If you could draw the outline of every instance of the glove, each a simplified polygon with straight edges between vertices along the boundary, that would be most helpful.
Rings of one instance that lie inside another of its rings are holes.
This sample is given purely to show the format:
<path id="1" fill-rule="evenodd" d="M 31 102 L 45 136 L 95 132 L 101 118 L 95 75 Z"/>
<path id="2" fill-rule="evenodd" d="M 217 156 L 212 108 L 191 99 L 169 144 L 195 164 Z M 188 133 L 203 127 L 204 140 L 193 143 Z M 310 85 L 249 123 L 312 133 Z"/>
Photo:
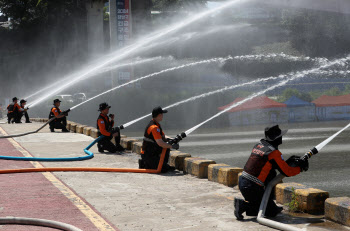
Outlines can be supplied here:
<path id="1" fill-rule="evenodd" d="M 166 138 L 166 142 L 170 144 L 174 143 L 173 142 L 173 139 L 171 138 Z"/>
<path id="2" fill-rule="evenodd" d="M 299 162 L 299 166 L 301 170 L 301 172 L 306 172 L 308 170 L 309 166 L 308 159 L 301 159 L 297 162 Z"/>
<path id="3" fill-rule="evenodd" d="M 300 157 L 299 157 L 295 155 L 294 155 L 290 157 L 289 157 L 287 161 L 285 162 L 291 167 L 300 167 L 299 160 L 300 162 Z"/>
<path id="4" fill-rule="evenodd" d="M 173 144 L 172 145 L 172 149 L 178 150 L 179 148 L 179 144 L 177 143 Z"/>

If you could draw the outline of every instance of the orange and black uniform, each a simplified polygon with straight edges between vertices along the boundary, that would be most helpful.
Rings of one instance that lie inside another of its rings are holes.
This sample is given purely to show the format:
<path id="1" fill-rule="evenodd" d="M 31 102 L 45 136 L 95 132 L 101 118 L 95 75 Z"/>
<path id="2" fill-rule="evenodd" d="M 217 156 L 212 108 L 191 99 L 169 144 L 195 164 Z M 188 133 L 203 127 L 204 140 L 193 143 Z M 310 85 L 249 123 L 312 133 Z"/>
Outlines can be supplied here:
<path id="1" fill-rule="evenodd" d="M 296 175 L 300 173 L 300 167 L 291 167 L 283 160 L 282 153 L 275 147 L 263 138 L 259 143 L 255 145 L 247 162 L 244 167 L 244 170 L 239 180 L 239 188 L 246 201 L 249 202 L 245 204 L 246 210 L 246 214 L 249 216 L 255 216 L 257 215 L 262 198 L 265 191 L 265 187 L 276 175 L 275 169 L 277 169 L 287 177 Z M 276 204 L 273 202 L 272 198 L 269 199 L 266 211 L 266 216 L 274 216 L 278 213 Z"/>
<path id="2" fill-rule="evenodd" d="M 67 119 L 65 115 L 64 117 L 55 119 L 49 123 L 51 132 L 52 131 L 54 131 L 54 129 L 62 129 L 62 131 L 67 131 L 66 124 L 67 126 Z M 49 115 L 49 119 L 51 119 L 56 116 L 60 115 L 63 112 L 57 107 L 52 107 L 50 112 Z"/>
<path id="3" fill-rule="evenodd" d="M 100 114 L 97 120 L 98 137 L 99 136 L 103 135 L 104 136 L 98 143 L 98 147 L 100 151 L 106 150 L 112 153 L 114 153 L 118 151 L 122 151 L 125 150 L 121 147 L 120 142 L 120 130 L 119 128 L 115 128 L 114 132 L 118 132 L 118 136 L 113 137 L 111 132 L 114 125 L 114 120 L 110 121 L 108 117 L 108 116 L 105 115 L 101 113 Z M 115 137 L 115 141 L 116 145 L 115 145 L 110 141 Z"/>
<path id="4" fill-rule="evenodd" d="M 14 122 L 19 123 L 20 121 L 21 108 L 18 103 L 12 103 L 7 106 L 8 113 L 7 115 L 8 119 L 8 123 L 12 122 L 11 121 L 11 119 L 14 119 L 13 123 Z"/>
<path id="5" fill-rule="evenodd" d="M 142 160 L 144 163 L 146 169 L 157 169 L 159 162 L 161 153 L 163 149 L 163 148 L 159 146 L 156 142 L 156 140 L 161 139 L 166 142 L 165 135 L 161 128 L 160 124 L 153 120 L 151 120 L 147 126 L 144 133 L 144 137 L 143 141 L 141 154 Z M 170 149 L 167 149 L 167 150 L 163 164 L 162 171 L 166 169 L 168 160 L 169 158 Z"/>

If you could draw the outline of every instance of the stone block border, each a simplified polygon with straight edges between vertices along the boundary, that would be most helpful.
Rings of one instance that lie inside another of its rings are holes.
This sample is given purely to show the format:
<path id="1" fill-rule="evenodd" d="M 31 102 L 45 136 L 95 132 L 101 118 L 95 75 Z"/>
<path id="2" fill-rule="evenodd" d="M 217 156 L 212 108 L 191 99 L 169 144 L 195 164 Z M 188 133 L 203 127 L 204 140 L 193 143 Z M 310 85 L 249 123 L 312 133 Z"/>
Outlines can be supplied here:
<path id="1" fill-rule="evenodd" d="M 335 198 L 328 198 L 325 202 L 325 218 L 333 221 L 350 227 L 350 197 L 337 197 Z"/>

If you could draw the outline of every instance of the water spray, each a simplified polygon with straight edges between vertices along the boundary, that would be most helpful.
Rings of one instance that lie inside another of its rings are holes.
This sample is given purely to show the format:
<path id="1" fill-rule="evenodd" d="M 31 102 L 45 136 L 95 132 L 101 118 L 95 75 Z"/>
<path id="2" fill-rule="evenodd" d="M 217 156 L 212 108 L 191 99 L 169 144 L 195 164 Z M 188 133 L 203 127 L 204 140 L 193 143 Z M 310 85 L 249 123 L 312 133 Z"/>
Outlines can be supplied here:
<path id="1" fill-rule="evenodd" d="M 164 108 L 164 109 L 168 109 L 185 103 L 194 101 L 198 99 L 207 97 L 213 95 L 213 94 L 222 93 L 228 90 L 231 90 L 237 88 L 262 82 L 266 82 L 270 80 L 282 79 L 292 75 L 296 73 L 292 72 L 291 72 L 290 73 L 277 76 L 278 77 L 273 77 L 273 76 L 265 78 L 260 78 L 253 81 L 246 82 L 241 84 L 236 84 L 229 86 L 227 86 L 223 88 L 209 92 L 205 93 L 185 99 L 165 107 Z M 151 116 L 151 113 L 145 115 L 121 125 L 124 128 L 128 127 L 133 124 L 150 116 Z M 335 72 L 333 71 L 335 70 L 332 70 L 328 71 L 322 71 L 321 70 L 322 74 L 327 74 Z"/>
<path id="2" fill-rule="evenodd" d="M 218 11 L 225 9 L 241 2 L 240 0 L 230 0 L 219 6 L 194 14 L 190 17 L 185 18 L 181 21 L 178 21 L 172 25 L 168 25 L 168 26 L 138 40 L 134 43 L 130 45 L 124 47 L 112 53 L 105 58 L 101 60 L 97 60 L 95 66 L 86 68 L 80 71 L 76 81 L 84 78 L 94 72 L 103 68 L 112 63 L 119 61 L 128 57 L 136 52 L 144 51 L 146 46 L 153 43 L 157 41 L 165 36 L 177 31 L 190 25 Z M 32 107 L 38 104 L 47 98 L 59 92 L 67 87 L 69 87 L 67 85 L 56 88 L 45 95 L 41 98 L 37 100 L 30 105 Z"/>
<path id="3" fill-rule="evenodd" d="M 96 70 L 83 78 L 78 78 L 80 75 L 80 73 L 76 74 L 69 75 L 69 76 L 58 81 L 44 88 L 43 88 L 28 96 L 27 96 L 23 98 L 28 99 L 34 96 L 47 90 L 52 90 L 52 88 L 56 87 L 64 83 L 64 86 L 66 86 L 68 81 L 70 87 L 79 81 L 87 79 L 96 75 L 102 74 L 109 71 L 115 70 L 119 68 L 129 66 L 133 66 L 150 62 L 161 59 L 163 57 L 159 56 L 158 57 L 150 58 L 137 61 L 133 61 L 128 63 L 125 63 L 109 67 L 107 67 L 104 69 L 100 70 Z"/>

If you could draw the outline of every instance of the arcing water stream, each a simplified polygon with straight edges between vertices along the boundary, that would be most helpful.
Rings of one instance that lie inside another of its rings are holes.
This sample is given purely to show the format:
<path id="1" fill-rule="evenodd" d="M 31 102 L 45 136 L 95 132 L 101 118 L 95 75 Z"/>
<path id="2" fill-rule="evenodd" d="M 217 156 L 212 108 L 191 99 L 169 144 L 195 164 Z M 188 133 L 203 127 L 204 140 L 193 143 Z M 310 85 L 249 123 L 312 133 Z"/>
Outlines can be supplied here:
<path id="1" fill-rule="evenodd" d="M 83 79 L 79 78 L 78 79 L 78 81 L 73 81 L 73 80 L 80 76 L 78 75 L 74 74 L 62 79 L 39 90 L 28 96 L 24 97 L 24 99 L 28 99 L 43 92 L 47 90 L 50 90 L 56 86 L 57 86 L 68 81 L 70 81 L 70 83 L 69 87 L 73 86 L 74 84 L 83 80 L 85 80 L 93 76 L 101 74 L 109 71 L 118 69 L 119 68 L 129 66 L 133 66 L 146 63 L 148 62 L 152 62 L 163 58 L 161 57 L 156 57 L 152 58 L 144 59 L 140 60 L 132 61 L 128 63 L 121 64 L 110 67 L 106 67 L 105 69 L 99 70 L 92 72 Z M 32 105 L 28 105 L 31 106 L 32 108 Z"/>
<path id="2" fill-rule="evenodd" d="M 284 85 L 288 82 L 297 79 L 304 77 L 304 76 L 312 73 L 316 73 L 320 70 L 326 68 L 328 68 L 334 65 L 345 65 L 346 62 L 350 60 L 350 55 L 347 56 L 347 57 L 335 60 L 324 65 L 319 67 L 308 70 L 302 71 L 303 72 L 298 72 L 292 77 L 268 88 L 252 95 L 249 97 L 226 108 L 208 119 L 184 132 L 187 135 L 191 133 L 197 129 L 204 124 L 208 122 L 233 108 L 238 106 L 256 97 L 266 93 L 268 91 L 272 90 L 276 88 Z"/>
<path id="3" fill-rule="evenodd" d="M 242 3 L 244 1 L 236 0 L 231 0 L 218 6 L 193 15 L 192 17 L 185 18 L 181 21 L 177 21 L 172 25 L 166 27 L 166 29 L 162 29 L 150 35 L 141 38 L 131 45 L 127 46 L 108 55 L 108 57 L 98 61 L 96 63 L 93 67 L 89 66 L 79 71 L 77 77 L 71 81 L 76 82 L 84 78 L 92 73 L 105 67 L 110 64 L 124 59 L 136 53 L 144 51 L 146 45 L 159 40 L 161 38 L 187 26 L 208 16 L 216 12 L 227 8 L 236 4 Z M 33 107 L 49 97 L 54 95 L 70 86 L 73 83 L 69 82 L 65 84 L 56 88 L 35 101 L 27 106 Z"/>
<path id="4" fill-rule="evenodd" d="M 251 61 L 256 60 L 260 61 L 274 59 L 281 59 L 291 61 L 310 61 L 315 62 L 321 65 L 327 62 L 327 59 L 323 58 L 297 57 L 297 56 L 287 55 L 283 53 L 276 54 L 272 53 L 273 54 L 259 55 L 245 55 L 237 56 L 233 57 L 229 56 L 226 58 L 218 58 L 196 62 L 194 65 L 205 63 L 220 61 L 218 62 L 224 62 L 228 60 L 238 60 L 245 61 L 249 60 Z M 110 67 L 106 67 L 105 69 L 101 70 L 96 70 L 83 78 L 76 78 L 80 76 L 73 75 L 58 81 L 24 98 L 26 99 L 30 98 L 34 96 L 47 90 L 51 90 L 56 86 L 69 80 L 68 84 L 64 84 L 63 87 L 59 87 L 63 90 L 70 87 L 79 82 L 87 79 L 95 75 L 97 75 L 126 66 L 137 65 L 158 60 L 163 57 L 155 57 L 153 58 L 145 59 L 128 63 L 118 65 Z M 152 77 L 162 73 L 179 69 L 190 66 L 192 65 L 188 63 L 188 66 L 184 65 L 179 66 L 179 68 L 176 67 L 164 70 L 149 75 L 146 77 Z M 32 104 L 28 105 L 28 107 L 32 107 L 36 105 L 34 100 Z M 137 81 L 142 79 L 145 77 L 141 77 L 133 81 Z M 214 59 L 216 61 L 210 61 Z"/>
<path id="5" fill-rule="evenodd" d="M 168 109 L 189 102 L 194 101 L 198 99 L 207 97 L 218 93 L 222 93 L 228 90 L 233 90 L 231 89 L 239 88 L 244 86 L 251 85 L 262 82 L 266 82 L 270 80 L 282 79 L 292 75 L 295 74 L 294 72 L 286 74 L 275 77 L 260 78 L 253 81 L 247 82 L 241 84 L 237 84 L 225 87 L 220 89 L 205 93 L 195 96 L 189 98 L 175 103 L 168 106 L 164 107 L 164 109 Z M 345 75 L 350 73 L 350 71 L 342 71 L 330 70 L 328 71 L 320 70 L 316 73 L 323 75 L 332 74 L 336 73 Z M 143 116 L 123 124 L 124 129 L 125 128 L 139 121 L 149 117 L 152 114 L 147 114 Z"/>
<path id="6" fill-rule="evenodd" d="M 202 64 L 207 64 L 217 62 L 223 63 L 229 60 L 256 60 L 267 59 L 280 58 L 285 60 L 298 61 L 312 61 L 316 62 L 321 65 L 326 62 L 326 59 L 320 58 L 313 59 L 309 57 L 300 57 L 282 54 L 254 55 L 247 55 L 231 57 L 232 56 L 216 58 L 194 62 L 170 68 L 141 77 L 123 84 L 115 87 L 99 94 L 79 104 L 72 107 L 71 110 L 72 110 L 92 100 L 110 92 L 123 87 L 139 81 L 145 79 L 152 77 L 157 76 L 164 73 L 177 70 Z M 271 79 L 270 77 L 265 80 Z"/>

